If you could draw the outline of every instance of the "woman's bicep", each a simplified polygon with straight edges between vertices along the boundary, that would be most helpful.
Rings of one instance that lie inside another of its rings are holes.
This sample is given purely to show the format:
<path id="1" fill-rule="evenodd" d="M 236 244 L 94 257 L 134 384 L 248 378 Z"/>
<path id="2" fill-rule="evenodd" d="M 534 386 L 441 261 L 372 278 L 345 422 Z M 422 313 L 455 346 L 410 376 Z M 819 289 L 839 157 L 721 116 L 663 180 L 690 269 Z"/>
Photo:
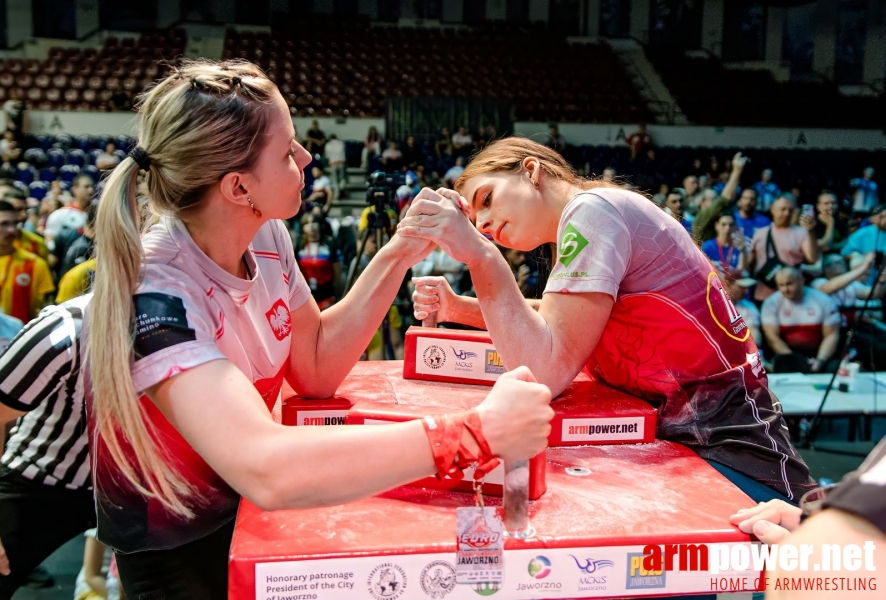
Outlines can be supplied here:
<path id="1" fill-rule="evenodd" d="M 298 308 L 290 312 L 291 324 L 289 370 L 288 370 L 287 379 L 297 393 L 301 393 L 304 386 L 315 379 L 317 367 L 317 351 L 321 322 L 320 309 L 312 296 L 308 296 L 307 300 Z"/>

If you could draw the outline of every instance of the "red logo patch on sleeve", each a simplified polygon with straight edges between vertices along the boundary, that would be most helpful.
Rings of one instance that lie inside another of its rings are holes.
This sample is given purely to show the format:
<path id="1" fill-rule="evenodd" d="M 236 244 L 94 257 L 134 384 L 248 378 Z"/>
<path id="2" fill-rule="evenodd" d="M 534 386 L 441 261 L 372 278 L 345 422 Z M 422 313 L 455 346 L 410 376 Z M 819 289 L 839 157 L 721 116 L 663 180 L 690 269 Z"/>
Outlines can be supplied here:
<path id="1" fill-rule="evenodd" d="M 288 307 L 282 299 L 278 299 L 272 307 L 266 314 L 269 323 L 277 339 L 281 341 L 291 334 L 291 317 Z"/>

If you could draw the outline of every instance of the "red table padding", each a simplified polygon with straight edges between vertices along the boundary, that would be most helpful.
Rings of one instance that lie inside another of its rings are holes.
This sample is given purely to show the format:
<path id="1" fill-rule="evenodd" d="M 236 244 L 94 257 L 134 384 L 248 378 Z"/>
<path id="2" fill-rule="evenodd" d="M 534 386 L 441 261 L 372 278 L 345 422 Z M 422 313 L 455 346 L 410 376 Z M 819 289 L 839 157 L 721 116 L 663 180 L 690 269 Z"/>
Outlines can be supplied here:
<path id="1" fill-rule="evenodd" d="M 711 574 L 678 572 L 644 573 L 637 571 L 637 554 L 647 544 L 686 543 L 747 543 L 750 538 L 730 525 L 727 518 L 738 509 L 754 503 L 692 451 L 672 442 L 657 441 L 652 444 L 550 448 L 547 452 L 547 494 L 530 504 L 530 518 L 539 535 L 528 541 L 506 540 L 505 579 L 497 598 L 509 599 L 548 597 L 619 597 L 710 591 Z M 373 586 L 381 568 L 401 586 L 391 599 L 432 597 L 425 588 L 440 584 L 431 578 L 441 564 L 455 564 L 455 508 L 473 504 L 471 494 L 402 486 L 378 496 L 341 506 L 319 509 L 264 512 L 244 500 L 241 505 L 231 549 L 229 575 L 231 599 L 310 597 L 319 599 L 374 598 Z M 301 585 L 295 577 L 303 577 L 330 577 L 329 582 L 351 588 L 317 588 L 278 596 L 267 591 L 277 585 L 278 574 L 292 588 Z M 478 597 L 469 586 L 460 585 L 445 593 L 446 600 Z M 528 561 L 542 558 L 550 564 L 550 576 L 527 572 Z M 591 575 L 588 560 L 603 560 L 599 572 Z M 555 586 L 548 595 L 538 586 Z M 500 504 L 499 498 L 489 498 L 489 504 Z M 333 582 L 331 573 L 345 574 Z M 753 582 L 755 572 L 743 572 Z M 257 592 L 257 569 L 261 584 Z M 587 475 L 572 475 L 578 469 Z"/>
<path id="2" fill-rule="evenodd" d="M 402 379 L 403 361 L 377 361 L 373 362 L 359 362 L 341 385 L 332 399 L 306 400 L 294 395 L 288 387 L 283 390 L 282 423 L 289 425 L 314 425 L 343 424 L 349 410 L 355 403 L 366 402 L 428 406 L 459 410 L 475 407 L 491 392 L 488 386 Z M 581 372 L 572 384 L 551 403 L 556 415 L 551 424 L 550 446 L 652 442 L 655 438 L 656 412 L 647 402 L 595 380 Z"/>

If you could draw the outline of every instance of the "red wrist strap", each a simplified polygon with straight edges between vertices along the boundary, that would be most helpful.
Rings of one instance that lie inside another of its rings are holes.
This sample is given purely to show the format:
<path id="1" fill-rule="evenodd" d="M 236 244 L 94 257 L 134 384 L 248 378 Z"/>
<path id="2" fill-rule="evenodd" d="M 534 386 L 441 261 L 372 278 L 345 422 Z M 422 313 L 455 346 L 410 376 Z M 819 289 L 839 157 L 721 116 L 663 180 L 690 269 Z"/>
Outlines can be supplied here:
<path id="1" fill-rule="evenodd" d="M 436 476 L 440 479 L 447 477 L 458 481 L 464 478 L 463 470 L 477 463 L 473 479 L 480 480 L 499 464 L 499 459 L 494 456 L 482 431 L 482 424 L 478 413 L 474 409 L 464 412 L 427 416 L 422 419 L 431 448 L 437 470 Z M 479 446 L 479 456 L 474 456 L 462 443 L 464 428 L 469 430 Z"/>
<path id="2" fill-rule="evenodd" d="M 455 413 L 432 416 L 428 416 L 422 419 L 431 448 L 437 470 L 437 477 L 441 479 L 447 476 L 454 479 L 459 480 L 463 478 L 463 473 L 461 469 L 456 463 L 456 457 L 460 447 L 466 413 Z"/>
<path id="3" fill-rule="evenodd" d="M 498 458 L 493 454 L 487 440 L 482 432 L 482 425 L 479 415 L 475 409 L 471 409 L 467 414 L 464 420 L 464 425 L 472 434 L 479 447 L 479 455 L 476 459 L 477 465 L 474 475 L 474 480 L 479 480 L 498 466 L 500 462 Z"/>

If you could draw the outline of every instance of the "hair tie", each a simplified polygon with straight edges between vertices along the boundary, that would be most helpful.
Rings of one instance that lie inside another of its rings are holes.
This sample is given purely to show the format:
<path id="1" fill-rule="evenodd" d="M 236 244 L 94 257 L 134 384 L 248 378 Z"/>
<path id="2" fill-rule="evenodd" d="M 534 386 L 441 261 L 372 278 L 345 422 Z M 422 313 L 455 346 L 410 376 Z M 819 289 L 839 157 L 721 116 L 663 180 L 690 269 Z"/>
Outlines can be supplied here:
<path id="1" fill-rule="evenodd" d="M 140 146 L 137 146 L 132 149 L 128 155 L 128 157 L 134 160 L 142 170 L 146 171 L 150 168 L 151 161 L 145 149 Z"/>
<path id="2" fill-rule="evenodd" d="M 233 87 L 241 87 L 241 78 L 237 77 L 232 77 L 231 82 Z"/>

